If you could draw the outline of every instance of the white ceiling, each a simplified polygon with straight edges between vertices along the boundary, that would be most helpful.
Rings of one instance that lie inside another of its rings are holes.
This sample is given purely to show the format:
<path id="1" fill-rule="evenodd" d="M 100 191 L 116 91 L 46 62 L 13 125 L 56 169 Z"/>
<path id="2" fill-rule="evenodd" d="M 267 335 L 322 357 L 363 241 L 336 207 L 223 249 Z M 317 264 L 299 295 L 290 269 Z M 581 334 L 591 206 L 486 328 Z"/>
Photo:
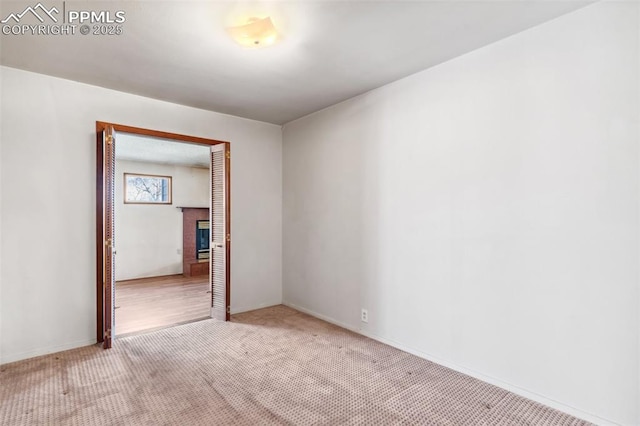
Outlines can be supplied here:
<path id="1" fill-rule="evenodd" d="M 574 10 L 591 2 L 566 0 L 382 1 L 318 1 L 277 2 L 219 1 L 133 1 L 127 2 L 65 1 L 66 10 L 124 10 L 126 14 L 122 35 L 25 36 L 1 35 L 0 64 L 182 104 L 278 124 L 284 123 L 450 59 Z M 283 33 L 279 44 L 263 49 L 244 49 L 234 44 L 224 29 L 242 18 L 268 16 Z M 35 4 L 37 0 L 26 2 L 1 1 L 0 8 L 1 18 Z M 41 1 L 48 7 L 56 6 L 62 11 L 62 1 Z"/>
<path id="2" fill-rule="evenodd" d="M 210 156 L 210 148 L 207 146 L 178 142 L 166 139 L 154 138 L 132 134 L 122 133 L 118 133 L 116 147 L 116 159 L 162 164 L 166 164 L 205 168 L 209 168 Z"/>

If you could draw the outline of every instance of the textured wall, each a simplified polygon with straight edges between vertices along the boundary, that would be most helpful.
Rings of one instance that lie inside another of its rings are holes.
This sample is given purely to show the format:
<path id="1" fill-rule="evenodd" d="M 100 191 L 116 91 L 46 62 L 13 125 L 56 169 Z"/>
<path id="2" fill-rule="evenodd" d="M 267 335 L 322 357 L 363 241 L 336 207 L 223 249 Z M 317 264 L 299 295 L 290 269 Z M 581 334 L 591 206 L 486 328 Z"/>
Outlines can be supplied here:
<path id="1" fill-rule="evenodd" d="M 95 125 L 97 120 L 227 141 L 231 141 L 231 209 L 232 243 L 231 276 L 231 308 L 233 312 L 281 303 L 281 222 L 282 218 L 281 127 L 273 125 L 178 105 L 33 73 L 2 67 L 0 71 L 1 106 L 0 113 L 2 205 L 0 226 L 2 262 L 0 281 L 0 363 L 89 344 L 95 341 Z M 43 252 L 36 259 L 28 253 L 36 242 Z M 45 228 L 33 224 L 50 224 Z"/>
<path id="2" fill-rule="evenodd" d="M 638 425 L 638 195 L 639 39 L 637 3 L 603 1 L 284 126 L 284 301 L 305 310 L 581 416 Z M 369 309 L 369 323 L 360 322 L 360 308 Z"/>

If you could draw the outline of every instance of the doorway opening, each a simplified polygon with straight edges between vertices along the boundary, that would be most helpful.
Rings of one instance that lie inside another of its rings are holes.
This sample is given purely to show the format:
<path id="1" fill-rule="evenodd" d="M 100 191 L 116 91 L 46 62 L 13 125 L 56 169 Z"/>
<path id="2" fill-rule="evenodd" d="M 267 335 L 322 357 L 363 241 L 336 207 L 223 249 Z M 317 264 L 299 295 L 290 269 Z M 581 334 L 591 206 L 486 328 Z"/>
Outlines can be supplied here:
<path id="1" fill-rule="evenodd" d="M 211 288 L 209 284 L 210 236 L 209 216 L 210 192 L 210 147 L 119 132 L 115 154 L 115 173 L 114 234 L 115 290 L 113 335 L 117 337 L 203 319 L 210 317 Z"/>
<path id="2" fill-rule="evenodd" d="M 101 122 L 97 122 L 97 195 L 96 199 L 97 239 L 97 339 L 106 348 L 111 347 L 114 336 L 188 322 L 209 317 L 228 321 L 230 316 L 230 154 L 228 142 L 220 141 Z"/>

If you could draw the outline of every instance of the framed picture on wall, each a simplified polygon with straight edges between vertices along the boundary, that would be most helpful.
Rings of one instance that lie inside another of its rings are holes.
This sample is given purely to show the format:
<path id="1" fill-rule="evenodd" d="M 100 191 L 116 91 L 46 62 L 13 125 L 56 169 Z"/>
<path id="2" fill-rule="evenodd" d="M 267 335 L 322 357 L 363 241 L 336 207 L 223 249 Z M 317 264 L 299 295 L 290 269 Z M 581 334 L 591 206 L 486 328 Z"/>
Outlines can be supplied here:
<path id="1" fill-rule="evenodd" d="M 144 174 L 124 173 L 124 203 L 129 204 L 172 204 L 172 176 L 164 176 Z"/>

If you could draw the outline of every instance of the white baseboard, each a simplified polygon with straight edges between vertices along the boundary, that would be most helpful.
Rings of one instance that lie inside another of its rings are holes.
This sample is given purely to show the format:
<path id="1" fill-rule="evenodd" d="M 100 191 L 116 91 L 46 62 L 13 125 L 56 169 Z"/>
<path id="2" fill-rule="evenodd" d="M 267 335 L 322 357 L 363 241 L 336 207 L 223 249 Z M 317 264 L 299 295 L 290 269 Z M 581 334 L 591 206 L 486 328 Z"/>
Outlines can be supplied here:
<path id="1" fill-rule="evenodd" d="M 0 365 L 6 364 L 40 356 L 91 345 L 96 344 L 97 340 L 93 339 L 94 340 L 84 340 L 48 347 L 35 349 L 28 351 L 6 355 L 0 352 Z M 272 303 L 263 303 L 256 306 L 233 307 L 231 310 L 231 314 L 240 313 L 259 309 L 272 306 L 281 305 L 280 300 Z"/>
<path id="2" fill-rule="evenodd" d="M 413 349 L 392 340 L 381 337 L 375 334 L 358 329 L 329 317 L 297 305 L 283 301 L 282 304 L 291 308 L 359 334 L 419 357 L 491 384 L 521 396 L 566 413 L 578 418 L 600 425 L 619 425 L 619 423 L 614 422 L 557 401 L 534 392 L 529 391 L 520 387 L 457 364 L 427 353 Z"/>
<path id="3" fill-rule="evenodd" d="M 19 353 L 6 355 L 2 354 L 0 360 L 0 365 L 6 364 L 23 360 L 49 354 L 60 352 L 81 347 L 93 345 L 97 343 L 96 338 L 91 340 L 82 340 L 65 344 L 36 349 Z"/>

